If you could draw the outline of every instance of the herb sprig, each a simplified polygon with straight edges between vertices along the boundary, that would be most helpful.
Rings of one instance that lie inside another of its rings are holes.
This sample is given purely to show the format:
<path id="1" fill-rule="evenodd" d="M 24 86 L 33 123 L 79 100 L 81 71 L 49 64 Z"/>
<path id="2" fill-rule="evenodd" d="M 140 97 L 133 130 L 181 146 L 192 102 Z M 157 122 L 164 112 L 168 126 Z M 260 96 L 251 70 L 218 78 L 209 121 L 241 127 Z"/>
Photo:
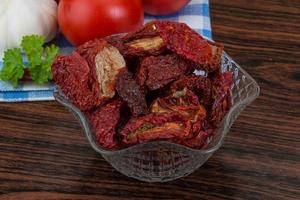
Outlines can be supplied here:
<path id="1" fill-rule="evenodd" d="M 37 35 L 31 35 L 29 36 L 24 36 L 22 40 L 21 45 L 22 49 L 20 48 L 8 49 L 4 54 L 3 63 L 3 67 L 0 73 L 0 80 L 4 81 L 9 82 L 15 87 L 17 87 L 20 79 L 22 79 L 24 75 L 25 68 L 28 67 L 30 75 L 32 79 L 35 83 L 40 85 L 45 83 L 52 79 L 51 66 L 54 60 L 59 52 L 59 48 L 54 45 L 44 47 L 45 37 Z M 28 59 L 28 66 L 24 66 L 24 62 L 22 55 L 22 50 L 24 51 Z"/>

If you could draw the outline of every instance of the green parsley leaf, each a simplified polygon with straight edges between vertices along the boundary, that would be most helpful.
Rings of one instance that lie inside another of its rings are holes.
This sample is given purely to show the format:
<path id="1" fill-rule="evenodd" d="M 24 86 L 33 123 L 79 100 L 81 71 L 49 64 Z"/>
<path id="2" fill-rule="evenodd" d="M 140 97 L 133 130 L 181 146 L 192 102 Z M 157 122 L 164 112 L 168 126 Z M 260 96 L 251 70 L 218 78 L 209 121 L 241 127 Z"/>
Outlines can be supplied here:
<path id="1" fill-rule="evenodd" d="M 52 44 L 51 46 L 47 46 L 45 49 L 45 55 L 47 55 L 44 60 L 43 64 L 43 68 L 48 72 L 48 79 L 52 79 L 52 74 L 51 67 L 56 57 L 59 53 L 59 48 L 56 46 Z"/>
<path id="2" fill-rule="evenodd" d="M 28 69 L 31 77 L 34 82 L 38 84 L 43 84 L 47 82 L 52 79 L 51 67 L 55 59 L 59 52 L 59 48 L 54 45 L 48 46 L 44 48 L 43 46 L 45 41 L 45 37 L 36 35 L 30 35 L 28 36 L 24 36 L 21 43 L 21 46 L 25 53 L 28 59 L 29 63 Z M 23 58 L 22 59 L 21 49 L 10 49 L 5 52 L 4 59 L 4 66 L 0 73 L 0 80 L 11 82 L 16 88 L 19 80 L 23 77 L 24 73 Z"/>
<path id="3" fill-rule="evenodd" d="M 38 66 L 42 64 L 43 45 L 45 41 L 45 38 L 42 36 L 35 35 L 31 35 L 29 36 L 24 36 L 21 43 L 21 46 L 25 52 L 28 58 L 29 64 L 30 64 L 29 69 L 32 67 Z"/>
<path id="4" fill-rule="evenodd" d="M 0 72 L 0 79 L 3 81 L 5 81 L 10 82 L 15 88 L 18 84 L 18 81 L 23 77 L 24 73 L 23 61 L 21 51 L 19 48 L 14 48 L 16 49 L 10 49 L 5 52 L 3 60 L 3 68 Z"/>
<path id="5" fill-rule="evenodd" d="M 43 84 L 47 82 L 52 79 L 51 66 L 55 58 L 59 52 L 59 48 L 54 45 L 49 46 L 43 49 L 43 45 L 46 39 L 42 36 L 32 35 L 31 36 L 27 36 L 23 37 L 22 44 L 23 45 L 21 45 L 25 52 L 28 58 L 29 64 L 29 69 L 31 77 L 34 82 L 38 84 Z"/>

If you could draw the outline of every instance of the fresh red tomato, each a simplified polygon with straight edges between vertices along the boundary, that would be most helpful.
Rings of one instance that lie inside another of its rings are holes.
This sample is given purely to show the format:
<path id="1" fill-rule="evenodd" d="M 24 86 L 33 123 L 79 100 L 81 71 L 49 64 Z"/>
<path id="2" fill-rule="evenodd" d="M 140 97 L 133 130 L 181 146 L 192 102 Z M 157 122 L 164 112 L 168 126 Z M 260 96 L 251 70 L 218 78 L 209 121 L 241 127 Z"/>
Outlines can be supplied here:
<path id="1" fill-rule="evenodd" d="M 60 0 L 58 11 L 58 20 L 61 30 L 69 41 L 73 44 L 78 45 L 95 38 L 107 36 L 113 34 L 127 32 L 135 30 L 141 26 L 142 26 L 144 17 L 142 4 L 141 0 Z"/>
<path id="2" fill-rule="evenodd" d="M 143 0 L 143 2 L 144 8 L 146 13 L 153 15 L 166 15 L 171 14 L 178 11 L 182 8 L 187 4 L 188 4 L 190 0 Z"/>

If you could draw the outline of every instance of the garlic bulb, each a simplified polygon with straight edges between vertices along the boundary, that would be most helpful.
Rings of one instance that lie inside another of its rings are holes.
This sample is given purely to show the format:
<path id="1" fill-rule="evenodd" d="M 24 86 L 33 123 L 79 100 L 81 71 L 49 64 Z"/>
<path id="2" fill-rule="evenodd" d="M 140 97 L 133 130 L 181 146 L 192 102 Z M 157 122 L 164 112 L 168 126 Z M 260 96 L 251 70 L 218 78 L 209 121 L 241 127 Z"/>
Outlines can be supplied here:
<path id="1" fill-rule="evenodd" d="M 49 41 L 54 38 L 57 32 L 57 3 L 53 0 L 0 0 L 0 59 L 2 58 L 3 54 L 6 49 L 11 48 L 19 47 L 23 36 L 35 34 L 36 35 L 42 35 L 46 37 L 46 41 Z"/>

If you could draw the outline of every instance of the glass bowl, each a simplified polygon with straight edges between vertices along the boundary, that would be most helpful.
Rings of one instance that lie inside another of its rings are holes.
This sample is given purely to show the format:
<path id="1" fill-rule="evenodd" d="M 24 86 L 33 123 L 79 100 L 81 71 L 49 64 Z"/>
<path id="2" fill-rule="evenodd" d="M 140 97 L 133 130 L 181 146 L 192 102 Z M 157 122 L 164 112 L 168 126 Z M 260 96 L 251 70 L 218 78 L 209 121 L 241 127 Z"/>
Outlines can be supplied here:
<path id="1" fill-rule="evenodd" d="M 140 144 L 120 150 L 106 150 L 97 144 L 95 136 L 87 119 L 81 111 L 73 105 L 70 102 L 59 89 L 56 89 L 54 93 L 55 99 L 61 104 L 69 109 L 74 114 L 81 124 L 88 140 L 94 150 L 102 155 L 104 159 L 112 165 L 118 171 L 125 175 L 142 181 L 151 182 L 164 182 L 169 181 L 183 177 L 193 172 L 205 163 L 211 155 L 221 147 L 225 137 L 233 123 L 242 110 L 259 96 L 260 88 L 253 78 L 236 63 L 224 52 L 222 56 L 222 71 L 229 71 L 233 72 L 233 84 L 231 88 L 232 96 L 232 107 L 223 120 L 219 128 L 215 130 L 214 136 L 210 140 L 208 145 L 203 149 L 197 150 L 185 146 L 164 141 L 157 141 Z"/>

